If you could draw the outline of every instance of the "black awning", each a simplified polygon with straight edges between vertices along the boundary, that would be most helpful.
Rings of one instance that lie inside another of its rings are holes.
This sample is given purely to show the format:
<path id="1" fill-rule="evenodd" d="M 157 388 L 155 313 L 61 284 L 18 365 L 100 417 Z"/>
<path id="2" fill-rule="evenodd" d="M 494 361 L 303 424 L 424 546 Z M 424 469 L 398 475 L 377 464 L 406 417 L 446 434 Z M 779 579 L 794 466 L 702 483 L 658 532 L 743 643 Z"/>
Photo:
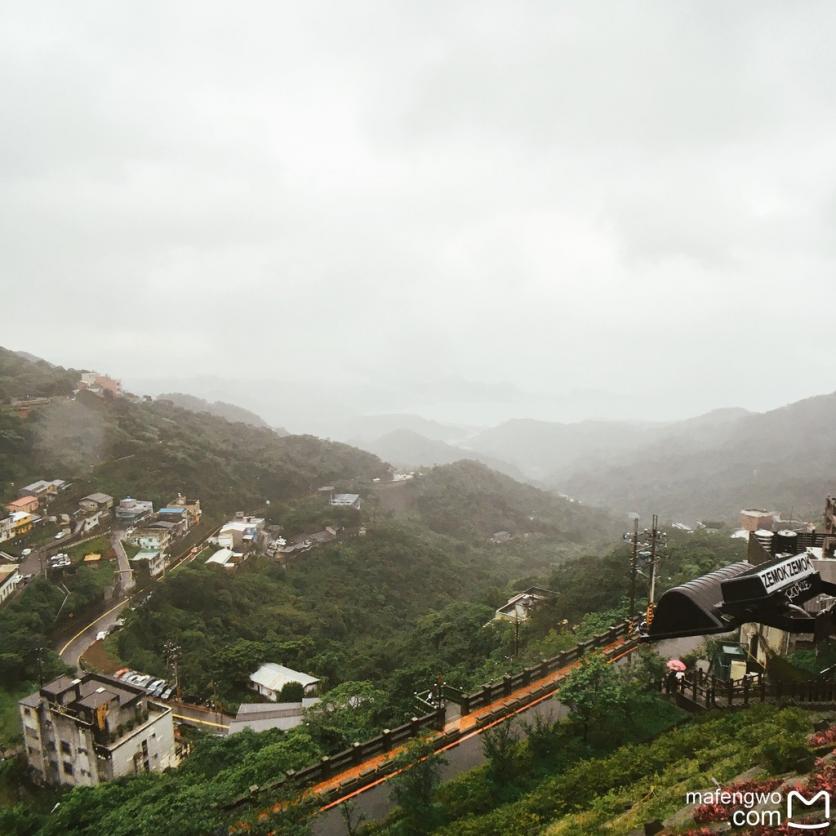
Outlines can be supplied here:
<path id="1" fill-rule="evenodd" d="M 744 574 L 753 568 L 749 562 L 741 561 L 702 576 L 665 592 L 658 603 L 648 635 L 651 640 L 659 639 L 727 632 L 737 626 L 735 622 L 721 618 L 721 609 L 723 601 L 723 583 Z"/>

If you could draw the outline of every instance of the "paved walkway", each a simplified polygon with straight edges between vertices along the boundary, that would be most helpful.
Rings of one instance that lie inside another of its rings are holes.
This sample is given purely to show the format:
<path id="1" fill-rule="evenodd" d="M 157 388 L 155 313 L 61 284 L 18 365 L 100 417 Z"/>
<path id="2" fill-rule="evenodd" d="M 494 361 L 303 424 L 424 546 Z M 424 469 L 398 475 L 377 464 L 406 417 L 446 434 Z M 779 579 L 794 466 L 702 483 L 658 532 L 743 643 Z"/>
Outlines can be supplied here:
<path id="1" fill-rule="evenodd" d="M 443 732 L 436 732 L 432 735 L 436 738 L 453 731 L 457 731 L 464 735 L 438 750 L 444 752 L 458 746 L 511 716 L 528 711 L 544 701 L 553 699 L 553 692 L 532 701 L 490 723 L 479 725 L 479 719 L 505 708 L 511 703 L 532 694 L 544 686 L 554 684 L 581 663 L 581 658 L 571 662 L 487 704 L 481 706 L 464 716 L 458 715 L 446 721 Z M 310 788 L 307 793 L 318 795 L 337 789 L 342 783 L 349 781 L 392 760 L 405 750 L 407 743 L 394 747 L 388 751 L 368 758 L 359 764 L 342 771 Z M 368 791 L 382 784 L 399 773 L 391 772 L 386 775 L 323 806 L 321 811 L 326 811 L 352 798 Z M 613 662 L 634 651 L 634 647 L 625 650 L 620 656 L 617 651 L 626 643 L 623 637 L 595 650 L 614 653 Z M 271 807 L 272 812 L 279 812 L 281 804 L 277 803 Z"/>

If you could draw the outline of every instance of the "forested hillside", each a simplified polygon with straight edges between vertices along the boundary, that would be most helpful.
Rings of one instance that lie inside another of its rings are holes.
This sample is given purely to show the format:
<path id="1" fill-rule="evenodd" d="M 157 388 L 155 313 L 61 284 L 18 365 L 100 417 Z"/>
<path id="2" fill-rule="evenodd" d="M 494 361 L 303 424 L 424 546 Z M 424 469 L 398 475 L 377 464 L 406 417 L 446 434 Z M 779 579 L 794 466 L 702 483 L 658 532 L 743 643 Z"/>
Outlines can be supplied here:
<path id="1" fill-rule="evenodd" d="M 0 405 L 10 400 L 39 397 L 49 397 L 69 394 L 76 386 L 80 377 L 80 371 L 55 366 L 45 361 L 26 354 L 16 352 L 0 347 Z"/>
<path id="2" fill-rule="evenodd" d="M 239 422 L 258 427 L 265 427 L 269 426 L 261 417 L 254 412 L 236 405 L 222 401 L 208 401 L 198 397 L 178 392 L 159 394 L 156 399 L 169 401 L 175 405 L 194 412 L 205 412 L 225 419 L 232 422 Z"/>
<path id="3" fill-rule="evenodd" d="M 422 477 L 406 484 L 403 489 L 409 501 L 408 507 L 433 531 L 463 538 L 486 538 L 499 531 L 506 531 L 514 537 L 545 535 L 559 542 L 589 543 L 602 534 L 611 534 L 620 529 L 614 518 L 606 512 L 521 483 L 478 462 L 464 460 L 448 465 L 435 467 L 425 472 Z"/>
<path id="4" fill-rule="evenodd" d="M 646 512 L 655 511 L 668 518 L 680 518 L 693 521 L 700 518 L 734 519 L 741 507 L 760 507 L 817 518 L 826 494 L 833 492 L 836 469 L 836 393 L 803 400 L 766 413 L 741 415 L 728 430 L 715 437 L 714 443 L 697 445 L 682 438 L 670 439 L 617 458 L 605 466 L 591 464 L 577 469 L 572 477 L 558 481 L 568 493 L 609 507 Z"/>
<path id="5" fill-rule="evenodd" d="M 3 494 L 13 492 L 9 482 L 42 478 L 44 474 L 73 481 L 75 493 L 100 490 L 115 496 L 141 495 L 159 502 L 168 500 L 177 489 L 200 497 L 210 510 L 261 507 L 268 500 L 284 500 L 310 492 L 326 482 L 359 484 L 387 474 L 387 466 L 374 456 L 342 444 L 324 441 L 310 436 L 279 436 L 269 429 L 252 427 L 203 413 L 195 413 L 166 403 L 132 402 L 125 399 L 104 399 L 81 391 L 75 400 L 61 399 L 35 411 L 25 420 L 11 414 L 0 415 L 0 472 L 4 473 Z"/>

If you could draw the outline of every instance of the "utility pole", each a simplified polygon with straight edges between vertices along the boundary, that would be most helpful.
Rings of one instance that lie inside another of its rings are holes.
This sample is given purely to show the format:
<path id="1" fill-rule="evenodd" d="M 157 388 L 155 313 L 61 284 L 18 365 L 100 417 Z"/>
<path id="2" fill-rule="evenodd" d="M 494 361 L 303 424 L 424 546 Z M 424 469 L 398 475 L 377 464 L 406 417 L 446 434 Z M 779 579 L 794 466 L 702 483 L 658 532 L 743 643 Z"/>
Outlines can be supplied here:
<path id="1" fill-rule="evenodd" d="M 639 518 L 637 514 L 634 518 L 630 564 L 630 588 L 629 611 L 628 616 L 630 620 L 630 630 L 632 633 L 634 619 L 636 610 L 636 588 L 638 553 L 638 528 Z"/>
<path id="2" fill-rule="evenodd" d="M 179 677 L 179 662 L 181 649 L 179 645 L 171 641 L 167 641 L 164 645 L 164 652 L 167 658 L 167 661 L 173 675 L 176 693 L 176 698 L 178 702 L 182 702 L 181 695 L 181 689 Z"/>
<path id="3" fill-rule="evenodd" d="M 652 624 L 655 610 L 655 596 L 656 578 L 658 567 L 658 560 L 657 553 L 660 538 L 662 535 L 658 528 L 658 514 L 653 514 L 652 519 L 651 542 L 651 573 L 647 612 L 646 619 L 648 627 Z"/>

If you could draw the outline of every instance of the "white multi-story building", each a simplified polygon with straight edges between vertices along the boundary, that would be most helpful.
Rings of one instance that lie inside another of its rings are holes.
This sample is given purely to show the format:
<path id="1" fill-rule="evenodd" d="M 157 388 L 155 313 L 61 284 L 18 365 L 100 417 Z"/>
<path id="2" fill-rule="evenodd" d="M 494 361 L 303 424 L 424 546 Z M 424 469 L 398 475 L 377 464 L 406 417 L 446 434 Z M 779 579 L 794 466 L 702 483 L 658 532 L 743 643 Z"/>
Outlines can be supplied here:
<path id="1" fill-rule="evenodd" d="M 144 690 L 108 676 L 86 673 L 82 678 L 59 677 L 19 702 L 27 760 L 38 781 L 52 785 L 90 786 L 132 774 L 160 771 L 178 765 L 171 708 L 149 700 Z"/>

